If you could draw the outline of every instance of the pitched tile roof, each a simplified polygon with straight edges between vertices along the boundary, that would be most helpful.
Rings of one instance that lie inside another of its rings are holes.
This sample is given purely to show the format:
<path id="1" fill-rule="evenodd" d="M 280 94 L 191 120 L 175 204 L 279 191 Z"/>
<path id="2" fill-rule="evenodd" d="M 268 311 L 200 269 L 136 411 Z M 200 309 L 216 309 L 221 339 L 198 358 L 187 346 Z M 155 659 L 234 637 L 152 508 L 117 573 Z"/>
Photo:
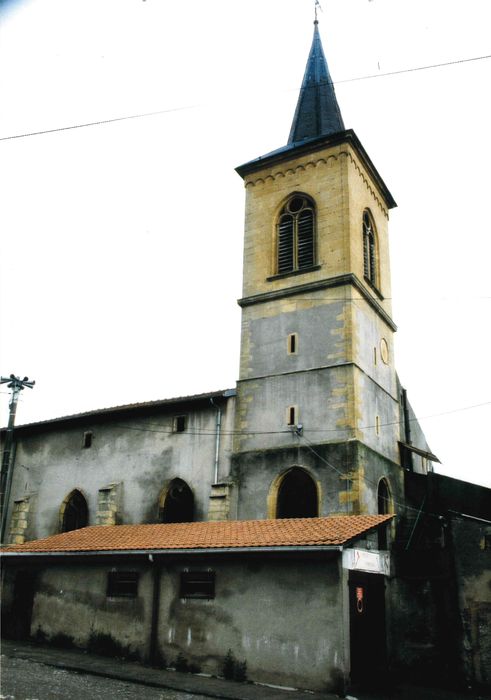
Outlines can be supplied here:
<path id="1" fill-rule="evenodd" d="M 33 553 L 120 552 L 211 549 L 325 546 L 343 545 L 385 522 L 393 516 L 382 515 L 357 515 L 353 516 L 333 516 L 317 518 L 256 520 L 248 521 L 220 521 L 166 524 L 121 525 L 117 526 L 91 526 L 41 539 L 7 547 L 3 551 L 4 555 L 16 553 Z"/>

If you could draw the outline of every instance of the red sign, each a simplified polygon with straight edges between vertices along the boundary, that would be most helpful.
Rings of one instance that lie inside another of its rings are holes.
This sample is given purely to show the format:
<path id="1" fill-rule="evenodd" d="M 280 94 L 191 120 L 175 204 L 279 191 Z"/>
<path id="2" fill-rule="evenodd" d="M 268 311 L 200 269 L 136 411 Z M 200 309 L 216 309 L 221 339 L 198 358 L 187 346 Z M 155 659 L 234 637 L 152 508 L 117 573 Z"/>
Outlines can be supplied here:
<path id="1" fill-rule="evenodd" d="M 356 587 L 356 603 L 357 611 L 362 614 L 364 605 L 363 606 L 364 596 L 364 591 L 363 587 Z"/>

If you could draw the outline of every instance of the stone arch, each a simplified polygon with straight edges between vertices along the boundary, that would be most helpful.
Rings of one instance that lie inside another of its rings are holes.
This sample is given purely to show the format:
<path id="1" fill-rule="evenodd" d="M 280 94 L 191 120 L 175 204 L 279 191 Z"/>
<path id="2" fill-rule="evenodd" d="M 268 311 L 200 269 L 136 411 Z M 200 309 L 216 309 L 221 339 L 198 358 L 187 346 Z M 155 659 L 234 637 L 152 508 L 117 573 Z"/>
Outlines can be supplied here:
<path id="1" fill-rule="evenodd" d="M 277 476 L 271 486 L 268 498 L 268 518 L 292 518 L 319 517 L 320 509 L 320 498 L 321 492 L 320 485 L 307 470 L 301 467 L 295 466 L 286 470 Z"/>
<path id="2" fill-rule="evenodd" d="M 192 522 L 194 519 L 194 496 L 192 491 L 188 484 L 183 480 L 179 478 L 174 478 L 167 483 L 162 490 L 159 497 L 158 510 L 158 514 L 159 522 L 166 523 Z"/>
<path id="3" fill-rule="evenodd" d="M 377 494 L 377 512 L 381 515 L 385 515 L 393 513 L 393 506 L 390 488 L 388 481 L 384 476 L 378 481 Z M 388 547 L 388 525 L 379 527 L 378 533 L 378 548 L 385 551 Z"/>
<path id="4" fill-rule="evenodd" d="M 378 481 L 377 496 L 377 513 L 383 515 L 387 514 L 391 514 L 393 510 L 392 498 L 390 488 L 388 481 L 384 476 Z"/>
<path id="5" fill-rule="evenodd" d="M 88 525 L 88 507 L 86 498 L 79 489 L 73 489 L 66 497 L 62 503 L 59 514 L 59 526 L 60 532 L 67 532 L 82 528 Z"/>

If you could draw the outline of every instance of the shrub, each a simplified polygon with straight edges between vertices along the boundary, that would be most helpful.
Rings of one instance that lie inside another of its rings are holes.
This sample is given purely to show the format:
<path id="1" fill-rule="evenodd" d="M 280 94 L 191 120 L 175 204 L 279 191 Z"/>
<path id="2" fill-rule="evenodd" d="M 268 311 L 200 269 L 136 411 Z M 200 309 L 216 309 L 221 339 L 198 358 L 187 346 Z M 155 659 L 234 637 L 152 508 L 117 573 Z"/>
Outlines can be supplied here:
<path id="1" fill-rule="evenodd" d="M 113 638 L 110 634 L 100 633 L 96 633 L 92 632 L 90 636 L 87 647 L 87 650 L 92 653 L 104 656 L 125 658 L 131 660 L 138 660 L 139 657 L 137 653 L 132 651 Z"/>
<path id="2" fill-rule="evenodd" d="M 231 649 L 229 649 L 223 663 L 222 668 L 222 673 L 225 679 L 229 680 L 233 680 L 234 676 L 235 666 L 236 661 L 233 653 Z"/>
<path id="3" fill-rule="evenodd" d="M 247 679 L 247 665 L 246 661 L 238 661 L 235 657 L 231 649 L 229 649 L 222 665 L 222 673 L 225 679 L 230 680 L 234 680 L 238 682 L 245 682 Z"/>
<path id="4" fill-rule="evenodd" d="M 52 637 L 48 640 L 50 644 L 56 647 L 66 649 L 70 649 L 75 647 L 74 639 L 70 636 L 64 633 L 58 633 Z"/>

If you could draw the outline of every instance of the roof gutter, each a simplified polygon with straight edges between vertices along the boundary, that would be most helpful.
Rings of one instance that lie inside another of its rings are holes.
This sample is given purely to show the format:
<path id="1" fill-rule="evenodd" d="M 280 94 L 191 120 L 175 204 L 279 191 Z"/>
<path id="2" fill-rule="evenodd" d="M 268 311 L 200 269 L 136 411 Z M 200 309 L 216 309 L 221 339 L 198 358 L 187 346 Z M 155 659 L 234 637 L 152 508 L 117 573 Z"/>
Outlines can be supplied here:
<path id="1" fill-rule="evenodd" d="M 41 552 L 28 551 L 24 552 L 15 551 L 15 552 L 2 551 L 2 558 L 12 558 L 41 557 L 52 558 L 73 557 L 139 555 L 146 557 L 150 554 L 155 555 L 190 555 L 244 553 L 305 553 L 328 552 L 343 552 L 343 545 L 305 545 L 303 546 L 281 546 L 247 547 L 202 548 L 186 549 L 153 549 L 119 550 L 75 551 Z"/>

